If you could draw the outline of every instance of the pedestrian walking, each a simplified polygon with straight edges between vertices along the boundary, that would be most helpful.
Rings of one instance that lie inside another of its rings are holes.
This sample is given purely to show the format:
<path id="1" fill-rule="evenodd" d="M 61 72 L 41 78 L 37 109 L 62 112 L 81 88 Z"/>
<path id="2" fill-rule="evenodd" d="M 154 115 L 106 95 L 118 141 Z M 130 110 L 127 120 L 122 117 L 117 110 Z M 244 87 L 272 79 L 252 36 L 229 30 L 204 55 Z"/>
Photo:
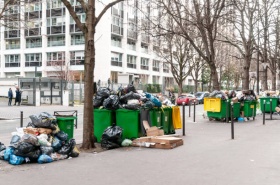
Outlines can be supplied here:
<path id="1" fill-rule="evenodd" d="M 11 106 L 13 96 L 13 92 L 11 88 L 9 88 L 8 95 L 8 100 L 9 98 L 8 102 L 8 106 Z"/>
<path id="2" fill-rule="evenodd" d="M 15 105 L 14 103 L 15 106 L 17 102 L 19 107 L 20 106 L 21 100 L 21 92 L 17 86 L 15 93 L 16 93 L 15 101 Z"/>

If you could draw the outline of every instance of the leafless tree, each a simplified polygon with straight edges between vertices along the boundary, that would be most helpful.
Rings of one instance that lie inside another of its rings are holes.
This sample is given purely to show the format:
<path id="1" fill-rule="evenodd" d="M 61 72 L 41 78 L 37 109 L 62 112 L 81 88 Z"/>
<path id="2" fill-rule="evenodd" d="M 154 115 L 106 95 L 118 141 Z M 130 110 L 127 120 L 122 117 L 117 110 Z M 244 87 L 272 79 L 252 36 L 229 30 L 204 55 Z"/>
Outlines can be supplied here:
<path id="1" fill-rule="evenodd" d="M 82 148 L 87 149 L 94 147 L 93 126 L 93 86 L 94 78 L 95 56 L 95 39 L 96 27 L 104 14 L 105 14 L 107 10 L 116 4 L 125 0 L 118 0 L 112 1 L 107 4 L 101 1 L 99 2 L 95 0 L 77 0 L 84 11 L 86 15 L 86 22 L 83 24 L 79 18 L 73 7 L 68 0 L 61 0 L 66 7 L 78 27 L 84 35 L 85 39 L 85 56 L 84 71 L 85 69 L 84 76 L 85 92 L 84 96 L 85 100 L 84 106 L 83 129 L 83 139 Z M 98 15 L 96 15 L 96 3 L 103 3 L 104 7 Z"/>

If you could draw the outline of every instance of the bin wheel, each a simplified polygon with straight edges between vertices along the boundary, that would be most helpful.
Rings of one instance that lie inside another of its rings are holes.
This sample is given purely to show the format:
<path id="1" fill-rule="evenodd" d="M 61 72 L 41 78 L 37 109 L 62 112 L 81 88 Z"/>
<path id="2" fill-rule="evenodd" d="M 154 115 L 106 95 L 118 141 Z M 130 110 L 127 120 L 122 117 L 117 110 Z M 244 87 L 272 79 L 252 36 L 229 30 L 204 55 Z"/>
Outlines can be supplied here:
<path id="1" fill-rule="evenodd" d="M 209 117 L 209 121 L 213 121 L 214 119 L 215 118 Z"/>

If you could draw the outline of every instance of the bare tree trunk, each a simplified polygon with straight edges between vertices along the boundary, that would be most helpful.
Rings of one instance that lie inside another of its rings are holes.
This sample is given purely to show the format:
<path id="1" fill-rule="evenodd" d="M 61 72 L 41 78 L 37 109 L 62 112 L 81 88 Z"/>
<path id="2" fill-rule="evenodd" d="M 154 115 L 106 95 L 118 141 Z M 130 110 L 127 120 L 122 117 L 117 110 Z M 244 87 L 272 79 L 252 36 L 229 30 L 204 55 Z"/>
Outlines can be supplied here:
<path id="1" fill-rule="evenodd" d="M 251 60 L 251 57 L 247 55 L 248 56 L 245 56 L 244 66 L 243 68 L 242 83 L 242 89 L 245 90 L 249 90 L 250 78 L 249 72 Z"/>
<path id="2" fill-rule="evenodd" d="M 271 70 L 272 74 L 271 72 L 272 76 L 272 86 L 271 90 L 275 91 L 276 89 L 276 72 L 272 71 Z"/>
<path id="3" fill-rule="evenodd" d="M 179 81 L 178 86 L 178 96 L 180 96 L 182 94 L 183 90 L 183 85 L 182 81 Z"/>
<path id="4" fill-rule="evenodd" d="M 267 73 L 268 71 L 266 66 L 265 69 L 263 69 L 262 83 L 262 87 L 263 89 L 261 90 L 265 91 L 268 90 L 268 86 L 267 81 L 268 80 L 267 76 L 268 78 Z"/>

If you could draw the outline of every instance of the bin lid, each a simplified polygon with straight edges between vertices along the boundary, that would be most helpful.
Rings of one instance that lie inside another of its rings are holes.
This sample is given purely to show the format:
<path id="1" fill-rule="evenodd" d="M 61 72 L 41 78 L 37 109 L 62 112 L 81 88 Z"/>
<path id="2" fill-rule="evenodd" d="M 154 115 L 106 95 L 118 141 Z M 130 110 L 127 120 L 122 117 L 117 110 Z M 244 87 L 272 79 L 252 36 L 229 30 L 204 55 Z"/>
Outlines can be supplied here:
<path id="1" fill-rule="evenodd" d="M 57 115 L 56 119 L 59 120 L 73 120 L 78 118 L 74 116 L 67 116 L 63 117 L 59 116 L 59 118 Z"/>

